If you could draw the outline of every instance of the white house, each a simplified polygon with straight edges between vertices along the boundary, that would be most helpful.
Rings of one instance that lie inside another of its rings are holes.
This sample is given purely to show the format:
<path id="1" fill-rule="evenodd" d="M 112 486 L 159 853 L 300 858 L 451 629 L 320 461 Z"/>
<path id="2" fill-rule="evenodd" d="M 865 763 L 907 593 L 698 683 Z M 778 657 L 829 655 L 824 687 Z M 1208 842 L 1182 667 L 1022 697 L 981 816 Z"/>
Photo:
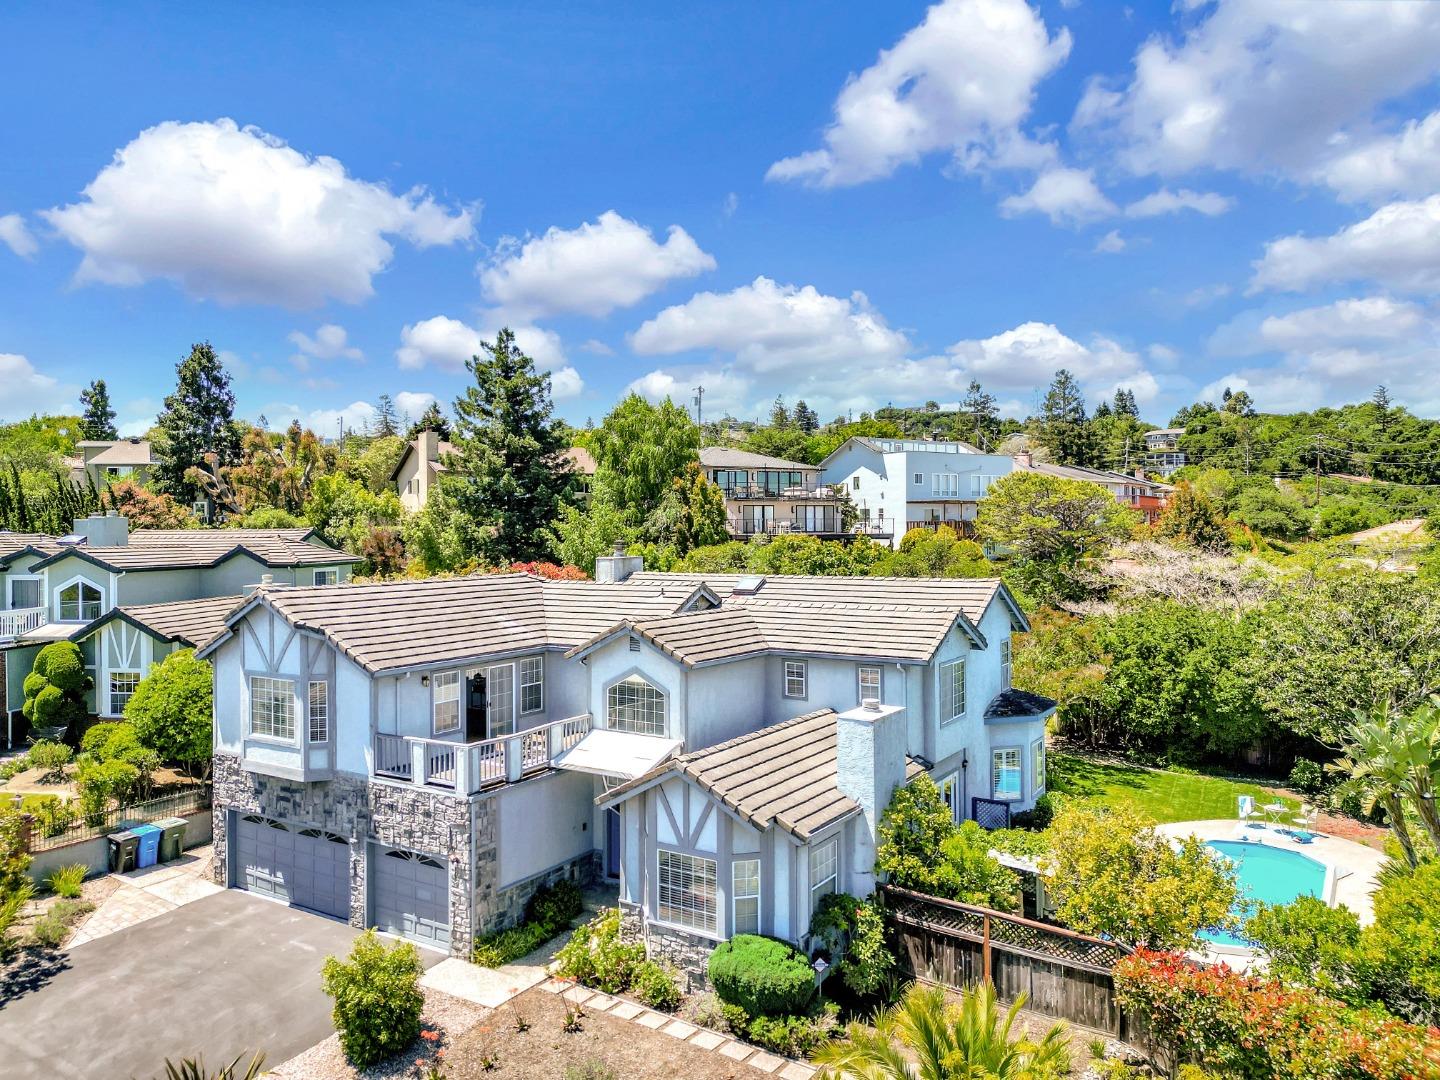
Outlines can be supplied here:
<path id="1" fill-rule="evenodd" d="M 862 522 L 885 526 L 896 548 L 907 530 L 948 524 L 963 534 L 972 529 L 979 505 L 992 482 L 1012 471 L 1014 461 L 1005 455 L 987 454 L 965 442 L 918 439 L 851 437 L 821 462 L 822 479 L 828 484 L 845 486 Z"/>
<path id="2" fill-rule="evenodd" d="M 637 557 L 599 559 L 596 582 L 557 582 L 517 573 L 314 589 L 263 587 L 235 609 L 200 653 L 216 665 L 215 828 L 218 874 L 222 881 L 465 956 L 477 935 L 513 923 L 536 888 L 562 877 L 617 880 L 628 932 L 693 972 L 716 941 L 751 927 L 803 944 L 812 903 L 827 889 L 870 892 L 875 820 L 897 782 L 924 769 L 937 777 L 956 816 L 1030 807 L 1044 787 L 1044 722 L 1054 703 L 1009 689 L 1009 638 L 1026 621 L 1001 583 L 993 580 L 695 576 L 644 572 Z"/>

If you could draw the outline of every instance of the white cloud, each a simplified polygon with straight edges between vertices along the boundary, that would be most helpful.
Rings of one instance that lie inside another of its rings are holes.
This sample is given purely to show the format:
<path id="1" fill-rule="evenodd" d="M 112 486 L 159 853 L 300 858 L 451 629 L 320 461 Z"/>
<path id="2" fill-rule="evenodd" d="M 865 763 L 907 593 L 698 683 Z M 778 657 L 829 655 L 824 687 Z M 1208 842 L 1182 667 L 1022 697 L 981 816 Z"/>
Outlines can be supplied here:
<path id="1" fill-rule="evenodd" d="M 1127 243 L 1117 230 L 1111 230 L 1097 241 L 1093 249 L 1096 254 L 1118 254 L 1127 249 Z"/>
<path id="2" fill-rule="evenodd" d="M 963 372 L 964 379 L 975 378 L 987 386 L 1002 390 L 1032 390 L 1046 386 L 1059 368 L 1068 369 L 1081 383 L 1091 397 L 1111 396 L 1116 388 L 1132 389 L 1141 403 L 1154 399 L 1159 389 L 1154 377 L 1145 369 L 1140 356 L 1111 339 L 1096 334 L 1087 346 L 1061 332 L 1055 325 L 1031 321 L 986 339 L 961 340 L 946 350 L 949 357 Z"/>
<path id="3" fill-rule="evenodd" d="M 1210 305 L 1230 295 L 1233 290 L 1230 285 L 1222 283 L 1196 287 L 1181 296 L 1181 304 L 1188 308 L 1196 308 Z"/>
<path id="4" fill-rule="evenodd" d="M 722 203 L 722 212 L 724 217 L 729 218 L 734 216 L 739 206 L 739 196 L 734 192 L 729 192 L 726 196 Z"/>
<path id="5" fill-rule="evenodd" d="M 484 296 L 511 320 L 526 320 L 562 312 L 575 312 L 600 318 L 617 308 L 629 307 L 675 280 L 715 269 L 716 263 L 681 226 L 671 225 L 664 244 L 656 242 L 649 229 L 612 211 L 603 212 L 597 220 L 567 231 L 552 226 L 544 235 L 521 242 L 512 239 L 503 242 L 497 256 L 480 272 Z"/>
<path id="6" fill-rule="evenodd" d="M 487 325 L 478 330 L 458 320 L 444 316 L 436 316 L 402 328 L 400 348 L 395 352 L 399 367 L 408 371 L 431 367 L 450 372 L 463 370 L 467 361 L 482 352 L 481 340 L 491 341 L 500 327 Z M 560 338 L 556 333 L 536 326 L 521 325 L 512 327 L 518 347 L 535 361 L 537 368 L 551 372 L 552 394 L 557 400 L 578 395 L 585 385 L 577 370 L 567 363 Z"/>
<path id="7" fill-rule="evenodd" d="M 287 338 L 300 350 L 290 359 L 301 370 L 307 370 L 310 360 L 330 360 L 340 358 L 358 360 L 364 357 L 360 349 L 349 344 L 347 332 L 341 325 L 331 323 L 319 326 L 313 336 L 297 330 L 290 333 Z"/>
<path id="8" fill-rule="evenodd" d="M 846 298 L 824 295 L 812 286 L 782 285 L 764 276 L 726 293 L 700 292 L 684 303 L 664 309 L 629 336 L 632 349 L 642 355 L 672 354 L 696 350 L 732 353 L 743 366 L 762 372 L 797 366 L 812 367 L 838 363 L 861 364 L 900 357 L 910 345 L 904 333 L 892 329 L 859 291 Z"/>
<path id="9" fill-rule="evenodd" d="M 25 418 L 34 413 L 60 413 L 73 411 L 79 388 L 38 371 L 25 355 L 11 353 L 0 353 L 0 386 L 5 390 L 0 396 L 0 420 L 12 421 Z"/>
<path id="10" fill-rule="evenodd" d="M 0 241 L 10 248 L 14 254 L 23 258 L 28 258 L 36 253 L 39 245 L 22 216 L 16 213 L 0 215 Z"/>
<path id="11" fill-rule="evenodd" d="M 834 105 L 834 119 L 823 135 L 824 147 L 775 162 L 767 172 L 767 180 L 798 180 L 820 187 L 847 186 L 881 178 L 932 153 L 945 152 L 967 168 L 995 155 L 1004 142 L 1025 141 L 1018 128 L 1030 111 L 1036 86 L 1066 59 L 1072 42 L 1064 29 L 1051 38 L 1039 14 L 1021 0 L 943 0 L 929 9 L 923 23 L 907 32 L 893 48 L 882 50 L 875 64 L 847 80 Z"/>
<path id="12" fill-rule="evenodd" d="M 1249 173 L 1279 172 L 1306 178 L 1333 156 L 1336 141 L 1355 131 L 1368 132 L 1376 107 L 1430 81 L 1440 69 L 1440 4 L 1349 0 L 1303 3 L 1269 0 L 1220 0 L 1212 5 L 1188 0 L 1177 7 L 1189 18 L 1178 40 L 1155 35 L 1137 50 L 1129 83 L 1119 87 L 1094 79 L 1076 110 L 1074 127 L 1098 129 L 1120 143 L 1120 162 L 1137 174 L 1179 175 L 1194 169 L 1231 169 Z"/>
<path id="13" fill-rule="evenodd" d="M 1259 324 L 1258 341 L 1264 347 L 1294 351 L 1348 345 L 1400 341 L 1422 336 L 1421 329 L 1427 320 L 1418 305 L 1385 297 L 1341 299 L 1329 305 L 1299 310 L 1282 316 L 1268 316 Z"/>
<path id="14" fill-rule="evenodd" d="M 1440 189 L 1440 110 L 1421 120 L 1410 120 L 1400 132 L 1342 144 L 1342 153 L 1319 168 L 1318 179 L 1327 184 L 1343 199 L 1353 201 L 1400 196 L 1422 196 Z"/>
<path id="15" fill-rule="evenodd" d="M 1368 280 L 1401 291 L 1432 292 L 1440 288 L 1440 194 L 1421 201 L 1399 201 L 1380 208 L 1368 218 L 1327 237 L 1287 236 L 1268 243 L 1262 258 L 1256 262 L 1250 291 L 1266 289 L 1298 291 L 1330 283 Z"/>
<path id="16" fill-rule="evenodd" d="M 1027 192 L 1004 199 L 1000 205 L 1000 211 L 1008 217 L 1031 211 L 1046 214 L 1054 224 L 1081 224 L 1116 214 L 1117 208 L 1095 184 L 1092 171 L 1055 165 L 1041 172 Z"/>
<path id="17" fill-rule="evenodd" d="M 611 356 L 615 355 L 615 351 L 612 347 L 596 338 L 591 338 L 582 343 L 579 348 L 583 351 L 594 355 L 605 356 Z"/>
<path id="18" fill-rule="evenodd" d="M 1161 343 L 1154 343 L 1147 347 L 1146 354 L 1151 361 L 1164 367 L 1172 367 L 1180 360 L 1180 353 L 1172 347 Z"/>
<path id="19" fill-rule="evenodd" d="M 754 381 L 744 374 L 731 370 L 711 368 L 685 368 L 681 369 L 656 369 L 632 381 L 625 389 L 657 403 L 667 398 L 689 409 L 695 386 L 705 387 L 704 414 L 711 418 L 727 414 L 734 414 L 742 417 L 759 412 L 759 405 L 753 398 Z"/>
<path id="20" fill-rule="evenodd" d="M 1212 192 L 1198 192 L 1183 188 L 1176 191 L 1162 188 L 1128 205 L 1125 209 L 1126 216 L 1133 218 L 1146 218 L 1192 210 L 1205 216 L 1219 216 L 1233 207 L 1234 199 Z"/>
<path id="21" fill-rule="evenodd" d="M 307 156 L 267 133 L 223 118 L 214 122 L 165 122 L 139 133 L 84 189 L 82 202 L 41 213 L 60 235 L 84 253 L 75 280 L 131 287 L 156 278 L 172 281 L 193 296 L 233 303 L 271 303 L 297 309 L 318 306 L 331 299 L 354 303 L 373 295 L 373 276 L 386 268 L 395 253 L 390 238 L 402 237 L 418 248 L 469 241 L 474 229 L 474 209 L 447 210 L 419 188 L 396 196 L 385 185 L 351 178 L 336 158 Z"/>
<path id="22" fill-rule="evenodd" d="M 394 395 L 394 404 L 401 415 L 411 420 L 418 419 L 437 400 L 434 394 L 427 392 L 402 391 Z"/>

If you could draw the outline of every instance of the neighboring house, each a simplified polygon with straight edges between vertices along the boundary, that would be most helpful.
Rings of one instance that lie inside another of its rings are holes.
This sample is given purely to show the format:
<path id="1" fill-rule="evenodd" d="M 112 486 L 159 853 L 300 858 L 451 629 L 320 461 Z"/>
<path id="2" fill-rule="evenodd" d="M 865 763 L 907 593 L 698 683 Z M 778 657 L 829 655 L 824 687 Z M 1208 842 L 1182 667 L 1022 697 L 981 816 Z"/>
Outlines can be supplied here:
<path id="1" fill-rule="evenodd" d="M 699 453 L 700 464 L 707 478 L 721 488 L 725 498 L 728 531 L 732 538 L 745 539 L 752 536 L 797 533 L 828 539 L 852 538 L 858 527 L 843 528 L 841 498 L 830 484 L 821 483 L 819 467 L 737 449 L 719 446 L 702 448 Z"/>
<path id="2" fill-rule="evenodd" d="M 127 519 L 110 513 L 76 520 L 74 533 L 62 538 L 0 533 L 0 597 L 6 605 L 0 612 L 0 653 L 4 660 L 3 700 L 7 742 L 13 729 L 8 724 L 24 703 L 22 685 L 40 648 L 53 641 L 79 638 L 87 667 L 97 682 L 91 710 L 104 714 L 110 692 L 107 667 L 96 651 L 103 634 L 85 634 L 88 627 L 116 607 L 236 595 L 266 580 L 309 585 L 345 582 L 358 558 L 328 546 L 309 529 L 209 529 L 129 531 Z"/>
<path id="3" fill-rule="evenodd" d="M 1055 703 L 1010 691 L 1010 635 L 1027 623 L 998 580 L 698 576 L 644 572 L 639 557 L 598 559 L 596 582 L 562 582 L 515 574 L 349 586 L 340 590 L 262 587 L 228 616 L 224 632 L 200 649 L 216 670 L 215 821 L 217 876 L 228 883 L 464 956 L 477 936 L 516 921 L 536 888 L 562 878 L 618 878 L 627 933 L 695 973 L 709 948 L 738 929 L 753 928 L 804 944 L 813 902 L 829 888 L 869 892 L 875 821 L 896 783 L 924 768 L 936 777 L 956 817 L 1031 807 L 1044 788 L 1044 725 Z"/>
<path id="4" fill-rule="evenodd" d="M 1147 432 L 1143 437 L 1146 445 L 1147 461 L 1151 468 L 1167 478 L 1174 472 L 1187 464 L 1186 454 L 1179 447 L 1179 438 L 1185 434 L 1185 428 L 1158 429 Z"/>
<path id="5" fill-rule="evenodd" d="M 427 429 L 420 432 L 407 446 L 391 475 L 391 481 L 396 484 L 402 505 L 411 512 L 417 512 L 425 506 L 431 492 L 438 483 L 440 473 L 445 471 L 444 458 L 457 452 L 454 445 L 440 438 L 434 430 Z"/>
<path id="6" fill-rule="evenodd" d="M 1008 456 L 983 453 L 971 444 L 957 441 L 852 437 L 825 458 L 820 464 L 825 482 L 845 487 L 863 522 L 882 526 L 891 536 L 895 548 L 908 530 L 949 525 L 965 536 L 972 532 L 980 503 L 992 482 L 1011 471 L 1013 464 Z"/>
<path id="7" fill-rule="evenodd" d="M 588 503 L 596 470 L 596 463 L 590 452 L 585 447 L 572 447 L 564 451 L 563 456 L 569 461 L 577 493 L 582 503 Z"/>
<path id="8" fill-rule="evenodd" d="M 149 440 L 138 438 L 115 440 L 84 440 L 77 443 L 78 455 L 69 459 L 72 480 L 82 483 L 88 478 L 98 490 L 103 490 L 107 484 L 120 479 L 131 479 L 143 484 L 155 462 Z"/>
<path id="9" fill-rule="evenodd" d="M 1145 469 L 1138 466 L 1130 473 L 1035 462 L 1030 452 L 1022 452 L 1015 455 L 1015 470 L 1096 483 L 1110 491 L 1118 502 L 1139 512 L 1150 525 L 1157 521 L 1174 489 L 1172 485 L 1150 480 L 1145 475 Z"/>

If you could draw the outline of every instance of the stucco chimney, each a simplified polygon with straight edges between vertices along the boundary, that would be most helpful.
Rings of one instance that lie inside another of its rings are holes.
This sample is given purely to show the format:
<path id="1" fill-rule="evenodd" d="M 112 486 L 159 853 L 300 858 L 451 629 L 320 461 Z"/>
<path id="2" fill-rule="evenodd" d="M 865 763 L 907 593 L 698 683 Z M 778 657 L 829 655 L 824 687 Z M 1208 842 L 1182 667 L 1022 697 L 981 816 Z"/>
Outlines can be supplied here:
<path id="1" fill-rule="evenodd" d="M 601 556 L 596 559 L 594 578 L 597 583 L 622 583 L 633 574 L 644 570 L 643 556 L 631 556 L 626 554 L 623 542 L 616 541 L 612 555 Z"/>
<path id="2" fill-rule="evenodd" d="M 880 704 L 876 699 L 867 699 L 862 705 L 837 715 L 837 788 L 860 805 L 865 825 L 858 833 L 849 864 L 852 868 L 850 893 L 864 897 L 874 890 L 875 830 L 894 792 L 905 780 L 907 733 L 905 711 L 902 706 Z"/>
<path id="3" fill-rule="evenodd" d="M 88 547 L 119 547 L 128 545 L 128 519 L 111 510 L 102 514 L 93 514 L 87 517 L 74 520 L 74 532 L 86 537 Z"/>
<path id="4" fill-rule="evenodd" d="M 1026 450 L 1017 452 L 1014 456 L 1016 465 L 1022 468 L 1031 468 L 1033 464 L 1033 456 L 1030 451 Z"/>
<path id="5" fill-rule="evenodd" d="M 419 432 L 416 439 L 419 456 L 422 462 L 430 462 L 438 460 L 439 433 L 434 430 L 428 428 Z"/>
<path id="6" fill-rule="evenodd" d="M 1138 479 L 1142 480 L 1146 479 L 1145 467 L 1136 465 L 1133 470 L 1133 475 Z"/>

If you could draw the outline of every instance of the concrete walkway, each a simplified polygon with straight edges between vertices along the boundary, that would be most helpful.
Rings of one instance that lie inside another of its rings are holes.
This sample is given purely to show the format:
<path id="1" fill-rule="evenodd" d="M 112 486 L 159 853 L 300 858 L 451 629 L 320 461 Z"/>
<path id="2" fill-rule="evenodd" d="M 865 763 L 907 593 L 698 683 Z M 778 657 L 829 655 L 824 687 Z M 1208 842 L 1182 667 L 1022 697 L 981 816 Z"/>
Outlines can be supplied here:
<path id="1" fill-rule="evenodd" d="M 119 875 L 111 875 L 120 885 L 78 928 L 64 948 L 68 950 L 139 924 L 224 890 L 208 876 L 214 853 L 209 844 L 191 849 L 174 861 Z"/>

